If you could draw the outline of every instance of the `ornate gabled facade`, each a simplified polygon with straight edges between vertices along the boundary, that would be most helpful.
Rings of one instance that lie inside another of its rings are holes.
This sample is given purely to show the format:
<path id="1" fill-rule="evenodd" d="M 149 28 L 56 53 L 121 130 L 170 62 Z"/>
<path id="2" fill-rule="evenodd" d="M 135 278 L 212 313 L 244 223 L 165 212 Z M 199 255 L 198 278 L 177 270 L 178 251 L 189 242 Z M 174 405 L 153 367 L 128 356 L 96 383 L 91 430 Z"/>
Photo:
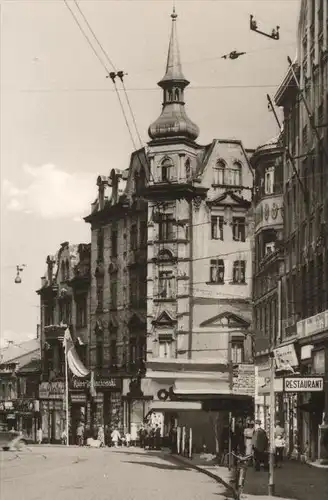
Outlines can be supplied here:
<path id="1" fill-rule="evenodd" d="M 150 166 L 150 176 L 144 195 L 148 202 L 147 339 L 147 378 L 150 382 L 150 392 L 154 398 L 150 408 L 165 413 L 167 423 L 178 415 L 179 403 L 187 409 L 190 395 L 204 395 L 231 395 L 232 389 L 228 366 L 251 361 L 251 287 L 252 269 L 251 246 L 253 223 L 251 204 L 253 184 L 253 173 L 249 161 L 249 155 L 239 140 L 215 140 L 205 147 L 195 143 L 200 130 L 186 115 L 184 91 L 189 84 L 182 72 L 176 29 L 176 12 L 172 16 L 172 30 L 169 47 L 166 72 L 159 85 L 163 90 L 163 107 L 161 115 L 149 128 L 150 139 L 148 154 Z M 174 396 L 163 401 L 163 391 Z M 189 408 L 196 408 L 194 400 Z M 197 401 L 201 409 L 201 396 Z M 197 418 L 202 420 L 200 413 Z"/>
<path id="2" fill-rule="evenodd" d="M 41 319 L 41 346 L 42 380 L 40 387 L 40 409 L 44 439 L 48 442 L 60 442 L 62 433 L 65 429 L 66 415 L 64 410 L 65 358 L 63 344 L 64 332 L 68 325 L 77 351 L 83 363 L 88 366 L 87 348 L 89 343 L 90 301 L 90 244 L 69 245 L 69 242 L 63 242 L 55 256 L 48 256 L 46 261 L 47 265 L 46 273 L 41 279 L 41 287 L 37 292 L 40 297 Z M 71 397 L 70 419 L 72 436 L 70 442 L 75 439 L 76 426 L 81 419 L 86 419 L 88 405 L 85 397 Z"/>
<path id="3" fill-rule="evenodd" d="M 141 386 L 141 379 L 145 371 L 146 336 L 147 219 L 147 205 L 140 195 L 149 176 L 147 159 L 143 149 L 132 153 L 129 168 L 122 172 L 113 169 L 108 177 L 97 177 L 98 196 L 91 213 L 85 220 L 91 225 L 91 290 L 90 321 L 90 367 L 96 372 L 96 381 L 103 380 L 107 390 L 97 389 L 97 395 L 94 399 L 95 415 L 93 419 L 94 425 L 104 424 L 124 431 L 132 424 L 140 424 L 146 411 Z"/>

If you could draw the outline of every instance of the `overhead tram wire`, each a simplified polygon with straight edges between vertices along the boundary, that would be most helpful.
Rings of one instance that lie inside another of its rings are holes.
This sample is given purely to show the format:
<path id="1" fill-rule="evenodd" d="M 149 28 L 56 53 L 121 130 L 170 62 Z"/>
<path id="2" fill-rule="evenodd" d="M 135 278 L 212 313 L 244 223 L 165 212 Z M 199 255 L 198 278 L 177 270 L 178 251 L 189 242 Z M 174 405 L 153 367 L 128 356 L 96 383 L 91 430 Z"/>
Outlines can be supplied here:
<path id="1" fill-rule="evenodd" d="M 73 1 L 95 41 L 105 58 L 109 64 L 113 71 L 113 72 L 108 71 L 106 66 L 107 77 L 111 78 L 123 114 L 126 125 L 128 129 L 131 140 L 134 148 L 137 154 L 137 157 L 142 168 L 143 168 L 143 164 L 138 151 L 128 120 L 119 91 L 116 84 L 116 77 L 118 76 L 121 80 L 123 89 L 130 113 L 133 123 L 141 148 L 145 148 L 144 147 L 138 128 L 133 110 L 127 92 L 124 82 L 124 71 L 118 71 L 115 65 L 100 41 L 92 27 L 89 22 L 86 16 L 80 7 L 77 0 L 73 0 Z M 150 170 L 149 165 L 147 154 L 145 156 L 149 171 L 149 174 L 152 175 Z M 64 0 L 66 4 L 68 0 Z"/>

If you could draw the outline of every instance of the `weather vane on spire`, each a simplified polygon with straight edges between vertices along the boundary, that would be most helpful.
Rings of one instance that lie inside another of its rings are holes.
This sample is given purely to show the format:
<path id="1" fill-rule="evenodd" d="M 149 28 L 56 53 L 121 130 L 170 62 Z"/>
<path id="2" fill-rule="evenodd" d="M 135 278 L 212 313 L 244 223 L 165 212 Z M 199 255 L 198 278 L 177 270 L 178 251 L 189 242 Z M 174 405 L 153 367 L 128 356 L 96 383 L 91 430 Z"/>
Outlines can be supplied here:
<path id="1" fill-rule="evenodd" d="M 175 6 L 175 1 L 173 1 L 173 8 L 171 16 L 172 19 L 174 20 L 178 17 L 176 13 Z"/>

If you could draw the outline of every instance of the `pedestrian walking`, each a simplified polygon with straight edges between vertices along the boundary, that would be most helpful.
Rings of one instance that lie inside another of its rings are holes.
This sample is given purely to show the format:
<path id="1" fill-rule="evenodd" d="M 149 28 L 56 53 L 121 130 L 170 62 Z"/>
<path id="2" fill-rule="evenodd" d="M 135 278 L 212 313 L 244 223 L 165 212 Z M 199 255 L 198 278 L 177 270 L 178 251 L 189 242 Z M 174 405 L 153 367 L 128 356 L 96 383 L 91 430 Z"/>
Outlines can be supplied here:
<path id="1" fill-rule="evenodd" d="M 61 434 L 61 444 L 66 445 L 67 441 L 66 431 L 64 429 Z"/>
<path id="2" fill-rule="evenodd" d="M 253 441 L 252 441 L 254 433 L 254 422 L 249 420 L 248 420 L 246 424 L 246 428 L 244 430 L 245 455 L 247 456 L 252 455 L 253 451 Z"/>
<path id="3" fill-rule="evenodd" d="M 146 431 L 144 425 L 142 424 L 139 430 L 139 444 L 141 448 L 145 448 L 145 443 Z"/>
<path id="4" fill-rule="evenodd" d="M 262 424 L 260 420 L 257 420 L 255 423 L 256 427 L 252 439 L 253 443 L 254 457 L 254 462 L 255 470 L 259 472 L 262 463 L 264 466 L 267 470 L 268 464 L 268 457 L 267 453 L 268 447 L 268 439 L 266 431 L 262 428 Z"/>
<path id="5" fill-rule="evenodd" d="M 80 422 L 77 428 L 77 442 L 78 446 L 83 446 L 84 444 L 84 426 L 82 422 Z"/>
<path id="6" fill-rule="evenodd" d="M 128 430 L 125 434 L 125 442 L 127 447 L 130 447 L 131 441 L 131 435 L 129 431 Z"/>
<path id="7" fill-rule="evenodd" d="M 157 424 L 155 428 L 155 433 L 154 437 L 155 445 L 156 450 L 161 450 L 161 430 L 159 426 Z"/>
<path id="8" fill-rule="evenodd" d="M 280 467 L 282 466 L 284 450 L 285 446 L 285 433 L 284 429 L 280 426 L 280 421 L 277 421 L 276 424 L 274 435 L 275 457 L 275 465 L 276 467 Z"/>
<path id="9" fill-rule="evenodd" d="M 113 443 L 115 448 L 118 448 L 118 444 L 121 437 L 119 430 L 116 428 L 112 431 L 111 436 L 112 443 Z"/>
<path id="10" fill-rule="evenodd" d="M 97 440 L 99 441 L 99 445 L 100 447 L 104 447 L 105 446 L 105 442 L 104 427 L 102 426 L 100 426 L 98 430 Z"/>
<path id="11" fill-rule="evenodd" d="M 135 423 L 131 423 L 131 444 L 132 446 L 136 446 L 137 438 L 138 440 L 137 425 Z"/>
<path id="12" fill-rule="evenodd" d="M 108 425 L 105 425 L 104 432 L 105 444 L 106 446 L 110 446 L 111 444 L 111 436 L 110 429 Z"/>
<path id="13" fill-rule="evenodd" d="M 38 444 L 42 444 L 43 438 L 43 432 L 41 427 L 40 427 L 37 432 L 37 440 Z"/>
<path id="14" fill-rule="evenodd" d="M 169 435 L 171 452 L 172 454 L 177 453 L 177 429 L 175 425 L 173 425 L 170 431 Z"/>

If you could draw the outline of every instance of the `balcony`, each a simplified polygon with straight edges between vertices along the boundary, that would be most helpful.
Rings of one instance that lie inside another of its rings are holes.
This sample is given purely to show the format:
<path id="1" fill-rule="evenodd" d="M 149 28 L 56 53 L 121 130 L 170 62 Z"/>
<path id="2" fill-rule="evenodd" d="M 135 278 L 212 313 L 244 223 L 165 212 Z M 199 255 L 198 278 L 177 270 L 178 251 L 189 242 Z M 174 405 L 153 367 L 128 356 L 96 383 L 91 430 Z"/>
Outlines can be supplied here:
<path id="1" fill-rule="evenodd" d="M 63 341 L 64 335 L 64 333 L 67 327 L 67 325 L 46 325 L 48 326 L 44 326 L 44 331 L 45 339 L 48 340 L 58 340 Z"/>

